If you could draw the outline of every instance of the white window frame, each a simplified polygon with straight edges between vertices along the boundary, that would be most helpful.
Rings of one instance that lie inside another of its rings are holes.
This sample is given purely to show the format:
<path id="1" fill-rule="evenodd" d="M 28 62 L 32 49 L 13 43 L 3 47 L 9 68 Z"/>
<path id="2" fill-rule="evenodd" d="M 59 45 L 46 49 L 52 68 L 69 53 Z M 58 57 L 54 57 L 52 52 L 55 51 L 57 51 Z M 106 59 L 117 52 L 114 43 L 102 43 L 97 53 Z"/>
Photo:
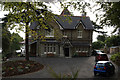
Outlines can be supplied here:
<path id="1" fill-rule="evenodd" d="M 77 53 L 80 52 L 81 53 L 82 52 L 87 53 L 88 52 L 88 48 L 76 47 L 76 51 Z"/>
<path id="2" fill-rule="evenodd" d="M 56 50 L 53 49 L 57 49 L 56 48 L 54 44 L 45 44 L 44 49 L 44 54 L 52 54 L 50 53 L 56 54 Z M 46 48 L 46 53 L 45 50 L 45 46 Z"/>
<path id="3" fill-rule="evenodd" d="M 63 37 L 67 37 L 66 33 L 67 32 L 63 31 Z"/>
<path id="4" fill-rule="evenodd" d="M 78 34 L 77 38 L 82 38 L 82 31 L 78 30 Z"/>
<path id="5" fill-rule="evenodd" d="M 50 33 L 49 31 L 47 31 L 45 32 L 45 36 L 48 37 L 54 37 L 54 29 L 51 29 Z"/>

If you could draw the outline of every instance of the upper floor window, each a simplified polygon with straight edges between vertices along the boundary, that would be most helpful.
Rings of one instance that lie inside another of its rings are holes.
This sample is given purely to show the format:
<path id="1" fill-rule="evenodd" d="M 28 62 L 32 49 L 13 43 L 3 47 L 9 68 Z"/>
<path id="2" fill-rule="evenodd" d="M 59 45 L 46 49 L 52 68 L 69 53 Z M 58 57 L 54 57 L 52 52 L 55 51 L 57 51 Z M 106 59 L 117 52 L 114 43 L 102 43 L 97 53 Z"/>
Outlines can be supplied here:
<path id="1" fill-rule="evenodd" d="M 82 38 L 82 31 L 78 30 L 78 38 Z"/>
<path id="2" fill-rule="evenodd" d="M 63 37 L 67 37 L 67 35 L 65 31 L 63 31 Z"/>
<path id="3" fill-rule="evenodd" d="M 46 37 L 54 37 L 54 29 L 50 29 L 50 31 L 47 31 L 47 29 L 45 33 Z"/>

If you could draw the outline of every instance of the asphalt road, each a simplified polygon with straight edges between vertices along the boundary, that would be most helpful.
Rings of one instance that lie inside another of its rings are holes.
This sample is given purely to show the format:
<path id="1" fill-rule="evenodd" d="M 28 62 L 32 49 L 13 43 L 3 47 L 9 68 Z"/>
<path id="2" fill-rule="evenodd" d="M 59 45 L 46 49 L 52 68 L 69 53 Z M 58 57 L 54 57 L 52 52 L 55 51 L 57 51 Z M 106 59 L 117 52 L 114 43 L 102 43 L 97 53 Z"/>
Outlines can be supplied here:
<path id="1" fill-rule="evenodd" d="M 39 62 L 45 66 L 44 69 L 37 72 L 35 72 L 27 74 L 17 76 L 13 76 L 10 78 L 53 78 L 55 77 L 51 76 L 51 73 L 49 73 L 48 68 L 50 67 L 58 74 L 62 73 L 63 74 L 71 74 L 73 70 L 75 73 L 78 69 L 79 71 L 78 78 L 104 78 L 104 76 L 100 76 L 94 77 L 94 75 L 93 71 L 95 62 L 94 60 L 94 56 L 90 56 L 92 57 L 87 57 L 71 58 L 45 58 L 35 57 L 31 57 L 30 60 L 33 60 Z M 119 77 L 117 75 L 118 68 L 115 64 L 116 72 L 116 74 L 112 76 L 109 76 L 109 78 L 115 78 Z M 24 59 L 23 57 L 21 58 L 13 58 L 13 60 L 16 59 L 14 60 L 19 59 Z M 111 56 L 109 55 L 108 55 L 109 57 Z"/>

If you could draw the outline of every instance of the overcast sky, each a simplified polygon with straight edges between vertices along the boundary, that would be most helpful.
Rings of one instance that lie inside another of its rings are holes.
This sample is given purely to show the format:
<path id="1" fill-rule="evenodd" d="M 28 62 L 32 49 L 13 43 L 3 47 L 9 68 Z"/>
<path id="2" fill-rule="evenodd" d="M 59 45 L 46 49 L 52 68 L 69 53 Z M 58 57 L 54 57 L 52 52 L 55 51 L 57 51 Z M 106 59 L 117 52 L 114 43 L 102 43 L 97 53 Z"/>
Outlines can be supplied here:
<path id="1" fill-rule="evenodd" d="M 62 11 L 63 10 L 60 5 L 59 2 L 55 2 L 57 1 L 53 2 L 49 4 L 49 5 L 52 7 L 48 9 L 52 10 L 52 12 L 59 15 Z M 92 13 L 89 9 L 85 9 L 87 10 L 87 16 L 89 16 L 91 20 L 95 22 L 96 20 L 95 12 L 93 15 L 93 12 Z M 74 14 L 74 16 L 81 16 L 82 14 L 80 12 L 69 7 L 68 10 Z M 107 35 L 111 35 L 111 33 L 113 29 L 113 28 L 108 27 L 110 28 L 106 27 L 104 27 L 104 31 L 107 31 L 108 32 Z M 96 37 L 97 39 L 98 33 L 94 32 L 93 32 L 93 42 L 97 40 Z M 5 14 L 9 13 L 6 11 L 2 12 L 4 11 L 0 11 L 0 18 L 4 17 L 4 13 Z M 18 33 L 21 34 L 19 35 L 25 39 L 25 34 L 22 32 Z M 96 6 L 98 7 L 93 7 L 92 10 L 93 11 L 97 8 L 100 6 Z M 96 3 L 90 2 L 92 6 Z M 103 12 L 99 12 L 96 14 L 103 14 Z M 10 31 L 12 32 L 16 31 L 14 30 Z"/>

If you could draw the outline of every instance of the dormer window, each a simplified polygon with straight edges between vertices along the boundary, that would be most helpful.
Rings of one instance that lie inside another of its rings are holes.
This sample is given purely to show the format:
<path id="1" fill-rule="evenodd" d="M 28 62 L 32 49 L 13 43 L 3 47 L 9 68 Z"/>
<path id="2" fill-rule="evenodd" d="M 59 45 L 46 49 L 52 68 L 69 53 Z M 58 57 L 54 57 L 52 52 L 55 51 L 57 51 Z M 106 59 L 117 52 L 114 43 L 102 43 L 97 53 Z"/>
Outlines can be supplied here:
<path id="1" fill-rule="evenodd" d="M 78 37 L 76 38 L 82 38 L 82 31 L 78 30 Z"/>
<path id="2" fill-rule="evenodd" d="M 45 35 L 46 33 L 46 37 L 54 37 L 54 29 L 50 29 L 50 31 L 47 31 L 47 29 Z"/>

